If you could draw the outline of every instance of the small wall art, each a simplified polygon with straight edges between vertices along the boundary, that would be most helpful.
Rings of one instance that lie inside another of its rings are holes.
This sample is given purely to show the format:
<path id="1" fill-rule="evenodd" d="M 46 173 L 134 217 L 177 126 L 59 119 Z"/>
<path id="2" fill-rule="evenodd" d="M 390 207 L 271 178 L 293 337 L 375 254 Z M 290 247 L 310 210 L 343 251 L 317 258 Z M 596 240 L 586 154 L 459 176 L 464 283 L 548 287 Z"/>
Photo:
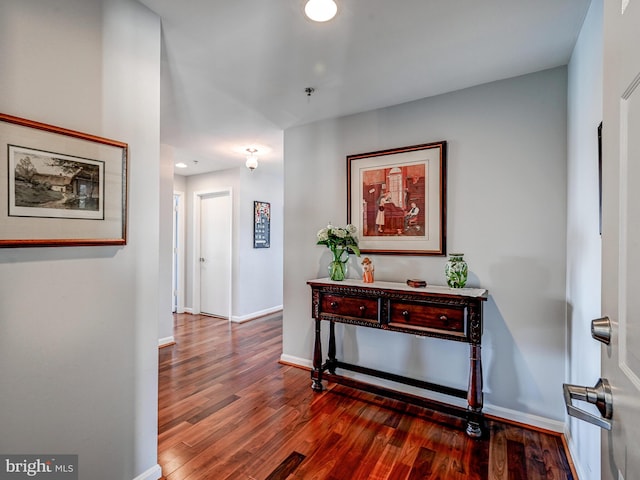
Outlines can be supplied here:
<path id="1" fill-rule="evenodd" d="M 270 248 L 270 203 L 258 201 L 254 201 L 254 248 Z"/>

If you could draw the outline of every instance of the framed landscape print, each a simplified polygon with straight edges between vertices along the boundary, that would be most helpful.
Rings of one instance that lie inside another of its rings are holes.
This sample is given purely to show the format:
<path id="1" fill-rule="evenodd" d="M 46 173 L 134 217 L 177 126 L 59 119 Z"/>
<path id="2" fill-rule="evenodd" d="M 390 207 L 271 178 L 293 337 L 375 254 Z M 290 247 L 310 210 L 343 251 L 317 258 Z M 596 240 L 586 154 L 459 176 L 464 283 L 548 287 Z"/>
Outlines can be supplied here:
<path id="1" fill-rule="evenodd" d="M 429 255 L 446 255 L 446 141 L 425 144 L 347 156 L 347 220 L 358 228 L 360 252 L 382 254 Z"/>
<path id="2" fill-rule="evenodd" d="M 126 241 L 128 145 L 124 143 L 16 117 L 0 114 L 0 224 L 0 247 L 107 245 L 125 245 Z"/>

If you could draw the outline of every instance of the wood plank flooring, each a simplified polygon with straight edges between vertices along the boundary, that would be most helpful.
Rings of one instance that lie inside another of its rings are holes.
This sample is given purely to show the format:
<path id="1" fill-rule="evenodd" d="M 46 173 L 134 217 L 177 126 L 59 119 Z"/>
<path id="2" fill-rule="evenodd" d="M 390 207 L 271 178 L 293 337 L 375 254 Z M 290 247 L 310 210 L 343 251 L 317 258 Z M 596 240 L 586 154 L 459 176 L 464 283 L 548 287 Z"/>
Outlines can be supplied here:
<path id="1" fill-rule="evenodd" d="M 281 316 L 276 315 L 241 324 L 230 324 L 225 320 L 196 315 L 175 315 L 175 345 L 160 349 L 159 382 L 159 460 L 165 480 L 422 480 L 426 479 L 517 480 L 577 480 L 566 455 L 561 436 L 491 420 L 487 422 L 488 434 L 481 440 L 470 439 L 464 432 L 464 423 L 454 417 L 338 384 L 329 384 L 327 392 L 312 392 L 309 371 L 279 363 L 282 337 Z"/>

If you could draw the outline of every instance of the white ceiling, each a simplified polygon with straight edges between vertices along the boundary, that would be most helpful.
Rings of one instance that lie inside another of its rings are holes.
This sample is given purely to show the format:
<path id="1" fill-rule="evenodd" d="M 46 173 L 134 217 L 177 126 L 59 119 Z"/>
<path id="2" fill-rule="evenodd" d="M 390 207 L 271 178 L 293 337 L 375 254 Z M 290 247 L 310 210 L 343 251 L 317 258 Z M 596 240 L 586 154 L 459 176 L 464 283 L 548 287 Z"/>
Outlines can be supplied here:
<path id="1" fill-rule="evenodd" d="M 567 64 L 591 0 L 355 0 L 338 0 L 338 16 L 328 23 L 315 23 L 304 17 L 304 0 L 139 0 L 162 17 L 163 48 L 161 141 L 173 147 L 177 161 L 182 160 L 190 166 L 175 173 L 189 175 L 244 165 L 245 148 L 257 147 L 260 162 L 281 161 L 283 129 L 315 121 L 384 107 Z M 309 98 L 304 91 L 308 86 L 316 89 Z"/>

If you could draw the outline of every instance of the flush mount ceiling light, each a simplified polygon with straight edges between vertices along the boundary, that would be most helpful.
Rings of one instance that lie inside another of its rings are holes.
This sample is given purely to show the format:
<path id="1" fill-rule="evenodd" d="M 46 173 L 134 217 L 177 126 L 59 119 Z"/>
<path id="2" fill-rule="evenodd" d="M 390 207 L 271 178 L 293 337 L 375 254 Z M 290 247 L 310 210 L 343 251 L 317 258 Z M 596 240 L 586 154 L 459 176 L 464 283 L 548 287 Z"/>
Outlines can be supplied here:
<path id="1" fill-rule="evenodd" d="M 305 6 L 305 14 L 310 19 L 317 22 L 325 22 L 332 19 L 337 14 L 337 4 L 332 0 L 309 0 Z"/>
<path id="2" fill-rule="evenodd" d="M 187 164 L 183 163 L 185 162 L 180 162 L 175 164 L 175 167 L 180 168 L 187 168 Z"/>
<path id="3" fill-rule="evenodd" d="M 258 166 L 258 160 L 255 154 L 258 150 L 254 148 L 247 148 L 246 151 L 250 153 L 249 154 L 246 158 L 246 162 L 245 164 L 247 168 L 251 171 L 255 170 Z"/>

